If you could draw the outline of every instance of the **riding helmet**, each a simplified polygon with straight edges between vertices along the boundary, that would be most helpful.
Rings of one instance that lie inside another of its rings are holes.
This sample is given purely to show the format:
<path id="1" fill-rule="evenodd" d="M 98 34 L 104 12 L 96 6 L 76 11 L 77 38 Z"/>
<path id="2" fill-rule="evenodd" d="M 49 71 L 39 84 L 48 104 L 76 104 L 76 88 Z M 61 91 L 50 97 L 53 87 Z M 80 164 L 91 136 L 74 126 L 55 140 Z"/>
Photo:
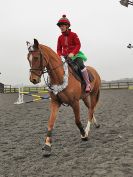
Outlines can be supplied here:
<path id="1" fill-rule="evenodd" d="M 69 20 L 68 19 L 67 17 L 66 19 L 66 15 L 62 15 L 62 18 L 60 18 L 57 24 L 57 26 L 64 25 L 69 25 L 70 28 L 70 24 L 71 25 Z"/>

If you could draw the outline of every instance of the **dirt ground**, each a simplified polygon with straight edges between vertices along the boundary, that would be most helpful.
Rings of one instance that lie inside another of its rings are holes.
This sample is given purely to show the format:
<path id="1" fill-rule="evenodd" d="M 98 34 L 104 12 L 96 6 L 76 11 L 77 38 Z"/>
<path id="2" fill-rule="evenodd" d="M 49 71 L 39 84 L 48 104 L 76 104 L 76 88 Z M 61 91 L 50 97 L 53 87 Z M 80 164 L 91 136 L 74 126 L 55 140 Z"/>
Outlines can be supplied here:
<path id="1" fill-rule="evenodd" d="M 71 108 L 62 106 L 57 119 L 53 133 L 52 155 L 48 158 L 44 158 L 42 155 L 43 140 L 46 134 L 48 118 L 50 113 L 49 108 L 49 100 L 19 105 L 12 104 L 17 100 L 18 94 L 0 94 L 0 177 L 133 177 L 133 90 L 102 90 L 99 103 L 95 112 L 95 116 L 100 124 L 100 128 L 96 129 L 92 126 L 88 142 L 82 142 L 80 138 L 80 134 L 74 122 L 74 115 Z M 81 119 L 85 127 L 87 123 L 87 109 L 81 101 Z"/>

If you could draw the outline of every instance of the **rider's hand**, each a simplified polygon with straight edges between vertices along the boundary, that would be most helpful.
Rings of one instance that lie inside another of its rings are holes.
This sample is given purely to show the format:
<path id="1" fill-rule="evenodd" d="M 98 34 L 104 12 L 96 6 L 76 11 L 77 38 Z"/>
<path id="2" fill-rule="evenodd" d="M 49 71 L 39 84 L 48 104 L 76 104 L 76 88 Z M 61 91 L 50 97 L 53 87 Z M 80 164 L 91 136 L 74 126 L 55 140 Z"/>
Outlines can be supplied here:
<path id="1" fill-rule="evenodd" d="M 68 56 L 70 58 L 71 58 L 75 55 L 73 53 L 69 53 Z"/>

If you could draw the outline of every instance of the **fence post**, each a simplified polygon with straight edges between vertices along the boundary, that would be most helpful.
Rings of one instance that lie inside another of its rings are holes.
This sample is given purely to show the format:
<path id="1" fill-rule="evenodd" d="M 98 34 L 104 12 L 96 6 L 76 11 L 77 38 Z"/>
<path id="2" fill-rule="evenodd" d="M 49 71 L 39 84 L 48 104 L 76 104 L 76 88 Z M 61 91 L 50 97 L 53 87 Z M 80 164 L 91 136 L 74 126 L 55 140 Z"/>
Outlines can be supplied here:
<path id="1" fill-rule="evenodd" d="M 119 81 L 118 83 L 118 89 L 119 87 Z"/>
<path id="2" fill-rule="evenodd" d="M 10 87 L 10 94 L 11 92 L 12 88 L 11 90 L 11 84 Z"/>
<path id="3" fill-rule="evenodd" d="M 127 82 L 127 90 L 129 87 L 129 82 Z"/>

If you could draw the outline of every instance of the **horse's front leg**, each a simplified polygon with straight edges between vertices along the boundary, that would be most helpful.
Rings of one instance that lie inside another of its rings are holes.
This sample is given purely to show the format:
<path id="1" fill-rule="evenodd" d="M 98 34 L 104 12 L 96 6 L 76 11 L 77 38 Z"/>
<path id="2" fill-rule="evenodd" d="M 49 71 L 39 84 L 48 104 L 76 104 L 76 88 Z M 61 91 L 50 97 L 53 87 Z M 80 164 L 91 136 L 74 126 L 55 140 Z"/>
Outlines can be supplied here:
<path id="1" fill-rule="evenodd" d="M 85 141 L 89 138 L 87 137 L 86 136 L 85 131 L 82 124 L 80 120 L 80 108 L 79 101 L 75 101 L 71 106 L 72 106 L 74 112 L 75 118 L 75 122 L 80 131 L 82 140 L 86 140 Z"/>
<path id="2" fill-rule="evenodd" d="M 52 137 L 52 132 L 55 122 L 56 118 L 60 105 L 59 103 L 53 100 L 51 100 L 51 106 L 50 104 L 51 111 L 48 123 L 48 130 L 47 135 L 45 140 L 45 144 L 43 148 L 42 149 L 44 154 L 42 155 L 46 156 L 50 156 L 51 155 L 51 151 Z"/>

